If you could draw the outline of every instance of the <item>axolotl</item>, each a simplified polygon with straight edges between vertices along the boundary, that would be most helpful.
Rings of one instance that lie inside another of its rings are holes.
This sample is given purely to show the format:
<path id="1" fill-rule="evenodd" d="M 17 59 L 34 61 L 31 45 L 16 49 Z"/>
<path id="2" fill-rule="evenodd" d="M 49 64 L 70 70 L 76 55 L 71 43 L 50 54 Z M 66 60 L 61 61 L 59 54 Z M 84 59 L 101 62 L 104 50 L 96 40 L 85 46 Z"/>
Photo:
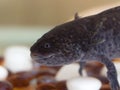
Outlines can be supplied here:
<path id="1" fill-rule="evenodd" d="M 37 62 L 43 65 L 54 66 L 63 65 L 72 63 L 77 62 L 79 62 L 81 66 L 80 71 L 79 69 L 80 74 L 82 74 L 81 72 L 83 67 L 86 62 L 95 61 L 97 61 L 104 64 L 106 67 L 108 71 L 107 72 L 107 77 L 110 83 L 111 89 L 114 90 L 120 90 L 120 88 L 117 77 L 117 71 L 112 61 L 112 59 L 120 57 L 120 6 L 118 6 L 113 8 L 112 8 L 99 13 L 98 14 L 85 17 L 80 17 L 77 15 L 75 15 L 75 19 L 73 20 L 60 25 L 58 25 L 48 32 L 46 33 L 39 39 L 37 41 L 31 48 L 31 57 Z"/>

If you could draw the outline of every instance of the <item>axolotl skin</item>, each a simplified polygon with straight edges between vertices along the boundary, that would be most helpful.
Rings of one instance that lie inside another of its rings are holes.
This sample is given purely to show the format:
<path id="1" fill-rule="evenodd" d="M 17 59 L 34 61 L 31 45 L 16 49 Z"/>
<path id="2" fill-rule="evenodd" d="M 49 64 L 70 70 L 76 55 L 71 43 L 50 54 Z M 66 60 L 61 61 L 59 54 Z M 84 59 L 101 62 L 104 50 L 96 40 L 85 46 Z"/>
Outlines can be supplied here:
<path id="1" fill-rule="evenodd" d="M 75 62 L 80 62 L 81 65 L 84 66 L 85 62 L 96 61 L 103 63 L 107 68 L 107 76 L 109 80 L 111 87 L 112 90 L 120 90 L 120 87 L 117 78 L 117 74 L 116 69 L 113 63 L 112 64 L 112 59 L 120 57 L 120 6 L 116 7 L 115 7 L 102 12 L 95 15 L 79 18 L 76 14 L 75 16 L 75 20 L 59 25 L 55 27 L 51 30 L 45 34 L 39 39 L 37 41 L 31 48 L 31 56 L 33 59 L 34 60 L 43 65 L 54 66 L 69 64 Z M 80 68 L 80 72 L 81 74 L 82 67 Z"/>

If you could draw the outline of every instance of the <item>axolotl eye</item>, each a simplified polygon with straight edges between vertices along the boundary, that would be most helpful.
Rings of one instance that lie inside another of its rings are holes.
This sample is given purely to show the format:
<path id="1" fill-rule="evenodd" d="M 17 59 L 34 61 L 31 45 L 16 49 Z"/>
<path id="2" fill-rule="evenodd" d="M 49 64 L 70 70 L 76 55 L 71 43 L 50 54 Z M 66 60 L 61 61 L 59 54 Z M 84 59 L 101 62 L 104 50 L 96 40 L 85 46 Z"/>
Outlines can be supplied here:
<path id="1" fill-rule="evenodd" d="M 46 49 L 51 47 L 50 43 L 45 43 L 44 45 L 44 49 L 45 47 Z"/>

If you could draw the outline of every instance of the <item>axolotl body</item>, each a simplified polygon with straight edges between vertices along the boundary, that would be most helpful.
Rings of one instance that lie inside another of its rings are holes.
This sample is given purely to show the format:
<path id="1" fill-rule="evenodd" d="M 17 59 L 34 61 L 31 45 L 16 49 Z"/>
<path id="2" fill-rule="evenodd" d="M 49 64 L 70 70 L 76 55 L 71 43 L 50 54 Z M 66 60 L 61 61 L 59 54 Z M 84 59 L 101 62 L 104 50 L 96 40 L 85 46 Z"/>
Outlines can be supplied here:
<path id="1" fill-rule="evenodd" d="M 37 41 L 31 48 L 31 55 L 34 60 L 43 65 L 47 65 L 52 66 L 62 65 L 69 64 L 75 62 L 80 62 L 81 66 L 83 66 L 84 66 L 85 62 L 92 61 L 97 61 L 103 63 L 107 68 L 107 76 L 110 82 L 111 88 L 113 90 L 120 90 L 120 87 L 117 78 L 117 74 L 116 69 L 114 65 L 111 60 L 115 58 L 116 58 L 120 57 L 120 6 L 119 6 L 107 10 L 95 15 L 79 18 L 76 14 L 75 19 L 75 20 L 59 25 L 55 27 L 51 30 L 45 34 L 39 39 Z M 80 69 L 80 75 L 81 73 L 82 67 Z"/>

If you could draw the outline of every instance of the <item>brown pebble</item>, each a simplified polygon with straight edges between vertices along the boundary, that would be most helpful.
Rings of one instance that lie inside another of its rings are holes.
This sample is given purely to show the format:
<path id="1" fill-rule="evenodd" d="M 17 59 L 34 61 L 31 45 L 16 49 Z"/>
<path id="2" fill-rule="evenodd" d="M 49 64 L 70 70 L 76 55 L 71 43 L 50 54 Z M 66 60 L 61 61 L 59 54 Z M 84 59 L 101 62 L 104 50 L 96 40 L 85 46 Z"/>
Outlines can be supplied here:
<path id="1" fill-rule="evenodd" d="M 108 84 L 103 84 L 100 90 L 111 90 L 110 87 L 110 85 Z"/>
<path id="2" fill-rule="evenodd" d="M 98 62 L 88 62 L 85 67 L 86 70 L 89 76 L 99 75 L 103 66 L 104 65 Z"/>
<path id="3" fill-rule="evenodd" d="M 56 86 L 57 90 L 67 90 L 66 81 L 60 81 L 56 83 Z"/>
<path id="4" fill-rule="evenodd" d="M 11 83 L 7 82 L 0 81 L 0 90 L 13 90 L 13 87 Z"/>
<path id="5" fill-rule="evenodd" d="M 3 65 L 4 63 L 4 58 L 2 57 L 0 57 L 0 65 Z"/>
<path id="6" fill-rule="evenodd" d="M 53 84 L 47 83 L 49 84 L 39 84 L 36 89 L 37 90 L 57 90 L 56 86 Z"/>
<path id="7" fill-rule="evenodd" d="M 48 75 L 53 76 L 55 76 L 56 72 L 56 70 L 49 68 L 51 69 L 46 69 L 34 70 L 27 72 L 21 72 L 14 74 L 10 74 L 7 80 L 12 83 L 14 87 L 24 87 L 29 85 L 30 81 L 34 79 L 35 78 L 42 76 Z"/>
<path id="8" fill-rule="evenodd" d="M 14 87 L 23 87 L 28 86 L 31 80 L 36 76 L 37 72 L 32 71 L 30 72 L 21 72 L 14 74 L 10 75 L 7 80 L 12 83 Z"/>

